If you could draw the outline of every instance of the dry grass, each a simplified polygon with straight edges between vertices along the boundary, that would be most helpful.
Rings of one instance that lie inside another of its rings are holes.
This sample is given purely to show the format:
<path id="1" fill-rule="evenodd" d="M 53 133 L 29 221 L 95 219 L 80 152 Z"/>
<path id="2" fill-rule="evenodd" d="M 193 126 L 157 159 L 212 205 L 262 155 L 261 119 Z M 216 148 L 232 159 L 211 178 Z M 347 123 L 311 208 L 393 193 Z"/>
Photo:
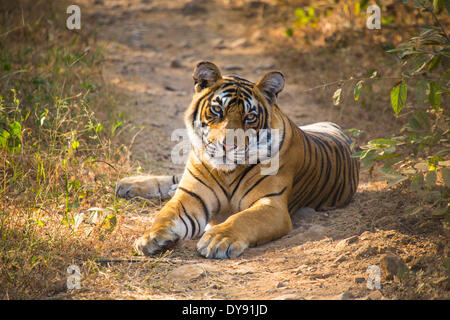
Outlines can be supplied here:
<path id="1" fill-rule="evenodd" d="M 88 24 L 78 33 L 65 29 L 65 1 L 10 1 L 3 2 L 0 12 L 0 132 L 12 132 L 18 122 L 21 130 L 0 149 L 0 299 L 64 298 L 66 293 L 67 267 L 72 264 L 80 265 L 83 276 L 83 288 L 93 288 L 84 298 L 109 298 L 111 293 L 123 298 L 120 291 L 133 292 L 139 297 L 148 297 L 149 293 L 161 297 L 183 296 L 195 291 L 189 287 L 184 291 L 166 281 L 166 274 L 176 265 L 199 259 L 188 255 L 195 253 L 195 245 L 190 243 L 186 254 L 181 247 L 171 258 L 159 257 L 134 263 L 105 266 L 95 261 L 99 259 L 122 259 L 132 255 L 130 248 L 134 237 L 143 231 L 144 223 L 150 222 L 161 203 L 119 200 L 114 197 L 114 182 L 133 171 L 128 147 L 119 142 L 132 140 L 124 119 L 115 112 L 117 105 L 126 101 L 102 80 L 102 50 L 95 41 L 95 30 Z M 365 21 L 362 16 L 356 17 L 343 5 L 329 15 L 320 17 L 321 22 L 315 29 L 308 26 L 296 26 L 292 37 L 285 37 L 285 29 L 294 23 L 294 9 L 298 6 L 307 6 L 310 1 L 277 1 L 277 11 L 262 13 L 268 34 L 268 52 L 277 57 L 283 70 L 288 70 L 289 82 L 302 84 L 306 89 L 354 77 L 363 77 L 374 68 L 384 77 L 395 77 L 399 71 L 396 59 L 385 53 L 387 43 L 394 46 L 416 30 L 385 27 L 381 32 L 367 32 L 363 27 Z M 375 80 L 362 93 L 358 104 L 352 98 L 352 81 L 346 82 L 344 100 L 340 107 L 332 107 L 332 96 L 337 84 L 303 93 L 317 106 L 332 119 L 347 128 L 365 128 L 360 138 L 362 143 L 372 138 L 394 132 L 401 126 L 401 120 L 393 119 L 388 93 L 395 80 L 386 82 Z M 379 199 L 363 190 L 362 197 L 368 210 L 374 210 L 372 203 L 386 203 L 388 208 L 376 216 L 367 213 L 371 231 L 385 225 L 384 217 L 396 227 L 396 215 L 390 220 L 383 216 L 383 212 L 399 211 L 403 215 L 404 204 L 416 204 L 405 190 L 400 189 L 403 198 L 398 207 L 390 208 L 392 199 L 385 196 Z M 422 224 L 430 221 L 421 215 L 416 221 L 404 223 L 430 237 L 436 233 L 436 223 Z M 441 260 L 448 257 L 448 246 L 439 249 L 433 262 L 440 276 L 446 274 Z M 326 14 L 320 8 L 331 1 L 316 1 L 316 14 Z M 222 279 L 212 277 L 206 285 L 220 283 Z M 404 12 L 403 23 L 409 24 L 408 15 Z M 343 21 L 352 21 L 352 25 L 342 25 Z M 231 262 L 221 262 L 220 269 L 224 267 Z M 364 172 L 363 181 L 370 180 Z M 342 1 L 349 6 L 354 1 Z M 333 228 L 339 227 L 333 219 Z"/>
<path id="2" fill-rule="evenodd" d="M 67 266 L 77 263 L 88 275 L 98 269 L 92 262 L 99 254 L 114 232 L 120 220 L 120 209 L 123 204 L 114 197 L 114 182 L 130 170 L 127 147 L 118 142 L 123 120 L 113 112 L 117 102 L 122 100 L 102 81 L 102 51 L 91 38 L 93 30 L 86 28 L 81 32 L 73 32 L 65 29 L 65 3 L 58 1 L 6 1 L 0 10 L 0 134 L 4 137 L 0 153 L 0 298 L 12 299 L 43 297 L 66 290 Z"/>

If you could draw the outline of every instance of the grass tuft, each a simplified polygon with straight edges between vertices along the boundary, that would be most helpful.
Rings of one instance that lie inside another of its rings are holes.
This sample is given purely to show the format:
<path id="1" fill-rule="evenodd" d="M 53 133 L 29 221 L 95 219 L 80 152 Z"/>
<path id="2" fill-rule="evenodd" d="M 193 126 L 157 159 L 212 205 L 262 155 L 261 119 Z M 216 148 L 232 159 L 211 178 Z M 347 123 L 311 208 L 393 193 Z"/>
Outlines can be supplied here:
<path id="1" fill-rule="evenodd" d="M 117 97 L 102 80 L 102 49 L 82 32 L 74 32 L 66 29 L 65 24 L 67 4 L 62 1 L 3 1 L 0 12 L 0 299 L 23 299 L 50 296 L 66 290 L 67 266 L 77 264 L 86 272 L 95 272 L 96 268 L 92 262 L 100 253 L 103 245 L 114 233 L 120 219 L 120 204 L 114 197 L 114 183 L 128 168 L 127 148 L 116 141 L 116 135 L 124 119 L 114 114 Z"/>

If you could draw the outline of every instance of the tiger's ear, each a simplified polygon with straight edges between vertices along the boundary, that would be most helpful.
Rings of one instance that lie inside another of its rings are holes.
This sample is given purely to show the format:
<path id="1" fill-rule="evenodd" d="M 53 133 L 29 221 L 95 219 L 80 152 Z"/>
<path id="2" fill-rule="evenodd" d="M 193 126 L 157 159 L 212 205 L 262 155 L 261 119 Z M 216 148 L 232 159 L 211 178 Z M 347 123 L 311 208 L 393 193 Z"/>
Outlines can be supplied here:
<path id="1" fill-rule="evenodd" d="M 267 98 L 269 102 L 273 102 L 273 100 L 277 97 L 278 93 L 282 91 L 284 87 L 285 81 L 284 75 L 278 71 L 273 71 L 264 75 L 258 82 L 256 86 L 264 95 Z"/>
<path id="2" fill-rule="evenodd" d="M 195 83 L 195 91 L 198 92 L 206 88 L 211 87 L 219 80 L 222 79 L 221 71 L 215 64 L 207 61 L 203 61 L 198 63 L 195 69 L 193 74 L 193 78 Z"/>

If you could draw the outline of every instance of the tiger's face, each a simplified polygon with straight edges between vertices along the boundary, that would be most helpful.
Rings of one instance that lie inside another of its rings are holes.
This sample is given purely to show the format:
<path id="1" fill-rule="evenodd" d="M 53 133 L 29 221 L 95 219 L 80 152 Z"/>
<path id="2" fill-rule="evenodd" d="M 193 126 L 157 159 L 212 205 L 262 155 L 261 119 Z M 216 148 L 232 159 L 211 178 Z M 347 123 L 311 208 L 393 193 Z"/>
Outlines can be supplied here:
<path id="1" fill-rule="evenodd" d="M 192 102 L 186 114 L 185 120 L 192 145 L 202 161 L 208 162 L 212 167 L 224 171 L 233 171 L 237 166 L 255 163 L 270 157 L 274 142 L 271 124 L 272 118 L 272 111 L 276 96 L 281 90 L 284 85 L 284 78 L 280 72 L 273 72 L 266 75 L 256 84 L 236 76 L 222 77 L 219 68 L 210 62 L 201 62 L 194 71 L 195 93 Z"/>

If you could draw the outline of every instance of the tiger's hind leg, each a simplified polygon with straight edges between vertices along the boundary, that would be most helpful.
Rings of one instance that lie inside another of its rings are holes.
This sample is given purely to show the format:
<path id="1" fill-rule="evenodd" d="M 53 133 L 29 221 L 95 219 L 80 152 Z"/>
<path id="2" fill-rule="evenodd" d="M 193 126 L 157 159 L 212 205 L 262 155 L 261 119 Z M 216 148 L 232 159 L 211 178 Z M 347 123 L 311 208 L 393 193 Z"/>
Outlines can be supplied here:
<path id="1" fill-rule="evenodd" d="M 176 176 L 159 176 L 150 175 L 146 176 L 133 176 L 124 178 L 119 181 L 116 187 L 116 196 L 124 198 L 142 197 L 148 199 L 157 199 L 161 198 L 164 199 L 171 198 L 174 194 L 178 186 L 179 178 Z"/>

